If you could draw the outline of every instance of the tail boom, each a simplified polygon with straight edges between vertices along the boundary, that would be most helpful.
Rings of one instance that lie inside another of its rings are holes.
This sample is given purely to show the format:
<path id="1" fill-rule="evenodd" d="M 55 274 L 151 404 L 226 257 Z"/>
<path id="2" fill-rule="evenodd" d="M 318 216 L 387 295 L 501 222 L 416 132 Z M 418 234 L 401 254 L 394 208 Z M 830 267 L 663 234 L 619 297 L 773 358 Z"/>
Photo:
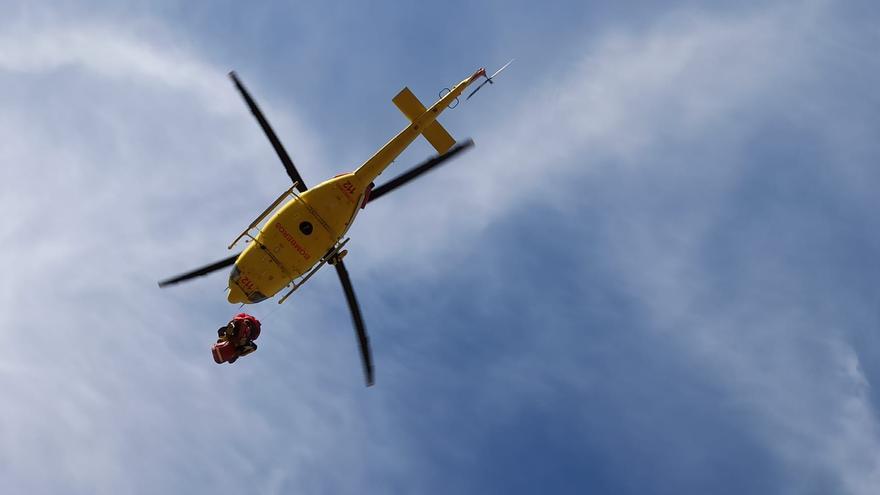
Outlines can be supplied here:
<path id="1" fill-rule="evenodd" d="M 455 140 L 448 133 L 436 120 L 439 115 L 456 100 L 469 85 L 480 76 L 485 76 L 485 69 L 481 69 L 460 82 L 429 108 L 425 109 L 415 96 L 405 87 L 393 100 L 398 107 L 411 121 L 409 125 L 393 138 L 353 173 L 364 186 L 374 181 L 421 133 L 440 154 L 447 151 L 455 144 Z"/>

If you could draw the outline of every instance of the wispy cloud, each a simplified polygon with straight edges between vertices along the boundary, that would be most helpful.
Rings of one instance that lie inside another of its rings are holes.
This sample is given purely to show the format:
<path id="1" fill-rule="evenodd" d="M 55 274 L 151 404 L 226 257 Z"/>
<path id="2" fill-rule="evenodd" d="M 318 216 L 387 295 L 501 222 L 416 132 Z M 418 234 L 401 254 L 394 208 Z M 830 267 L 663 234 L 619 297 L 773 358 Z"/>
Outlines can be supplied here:
<path id="1" fill-rule="evenodd" d="M 3 308 L 13 323 L 2 328 L 4 339 L 15 342 L 15 353 L 5 358 L 0 377 L 8 397 L 0 411 L 0 463 L 9 490 L 25 493 L 124 493 L 232 487 L 250 485 L 257 475 L 255 463 L 268 460 L 258 444 L 277 435 L 275 421 L 247 409 L 248 371 L 217 374 L 208 356 L 209 329 L 222 322 L 207 315 L 228 315 L 220 285 L 214 291 L 216 306 L 198 296 L 204 288 L 185 288 L 173 296 L 156 290 L 155 278 L 223 254 L 222 240 L 232 236 L 244 218 L 227 217 L 236 204 L 265 202 L 259 185 L 248 190 L 237 183 L 244 160 L 276 160 L 220 69 L 202 61 L 167 32 L 144 37 L 104 23 L 77 20 L 7 23 L 0 34 L 0 77 L 9 83 L 1 134 L 14 137 L 4 149 L 4 207 L 19 215 L 4 227 L 4 258 L 8 261 Z M 287 476 L 294 476 L 319 447 L 338 432 L 321 427 L 319 414 L 307 412 L 311 407 L 295 401 L 272 411 L 298 419 L 285 427 L 313 447 L 285 452 Z M 276 124 L 305 143 L 311 142 L 293 115 L 283 115 Z M 227 474 L 229 461 L 242 471 L 233 479 Z M 280 387 L 263 379 L 261 387 Z"/>
<path id="2" fill-rule="evenodd" d="M 481 232 L 515 210 L 529 226 L 543 230 L 557 222 L 528 214 L 529 208 L 550 206 L 561 222 L 578 221 L 576 206 L 601 209 L 579 238 L 569 239 L 575 253 L 586 243 L 599 245 L 586 254 L 598 258 L 592 262 L 566 257 L 570 270 L 585 264 L 609 265 L 649 317 L 646 325 L 672 340 L 697 373 L 707 373 L 728 389 L 732 400 L 753 415 L 750 423 L 763 442 L 788 468 L 786 482 L 795 494 L 823 483 L 845 493 L 870 493 L 880 474 L 880 440 L 866 380 L 851 342 L 834 328 L 860 323 L 835 315 L 822 319 L 809 301 L 828 290 L 843 298 L 852 288 L 818 285 L 797 258 L 782 258 L 799 240 L 824 249 L 811 257 L 827 264 L 835 255 L 832 246 L 809 231 L 828 227 L 822 216 L 807 221 L 785 197 L 767 197 L 776 214 L 749 205 L 748 180 L 771 184 L 811 172 L 800 164 L 768 161 L 753 147 L 768 125 L 793 127 L 829 155 L 805 156 L 807 167 L 821 167 L 822 173 L 801 180 L 831 179 L 841 199 L 863 187 L 849 176 L 867 173 L 865 155 L 878 156 L 877 145 L 839 129 L 874 125 L 866 115 L 836 113 L 832 120 L 814 109 L 832 110 L 849 97 L 824 90 L 837 79 L 827 63 L 841 47 L 830 41 L 845 35 L 830 6 L 820 2 L 791 6 L 773 6 L 731 16 L 679 12 L 661 19 L 647 33 L 615 32 L 591 42 L 574 70 L 550 75 L 544 84 L 522 95 L 523 103 L 507 111 L 506 124 L 481 132 L 480 148 L 435 181 L 430 196 L 443 199 L 426 207 L 406 210 L 390 205 L 375 225 L 386 225 L 392 215 L 402 234 L 419 228 L 420 238 L 400 237 L 384 228 L 367 243 L 384 249 L 371 251 L 371 262 L 439 276 L 453 266 L 518 283 L 538 301 L 545 290 L 511 274 L 493 274 L 471 265 L 473 252 L 463 240 L 472 239 L 501 255 L 505 250 Z M 565 358 L 566 352 L 553 345 L 555 354 L 515 355 L 500 376 L 516 375 L 550 367 L 552 377 L 569 376 L 572 385 L 586 379 Z M 721 248 L 736 254 L 736 267 L 749 273 L 728 274 L 735 292 L 718 289 L 718 277 L 728 273 L 723 259 L 706 253 Z M 737 228 L 735 219 L 745 215 L 756 228 L 724 235 L 725 247 L 717 245 L 718 233 Z M 862 155 L 842 166 L 815 161 L 846 154 L 855 147 Z M 763 165 L 792 172 L 755 177 Z M 516 383 L 545 388 L 544 374 Z M 417 192 L 387 201 L 418 202 Z M 779 132 L 777 147 L 787 148 L 790 136 Z M 519 403 L 516 396 L 497 391 L 489 394 Z M 531 350 L 549 338 L 532 337 Z M 772 238 L 778 234 L 788 241 L 783 246 Z M 444 264 L 424 263 L 439 256 Z M 554 304 L 544 316 L 561 310 Z"/>
<path id="3" fill-rule="evenodd" d="M 558 443 L 608 469 L 626 464 L 628 455 L 666 467 L 694 466 L 712 472 L 698 457 L 724 443 L 690 438 L 674 414 L 692 409 L 736 416 L 727 423 L 785 469 L 781 483 L 797 494 L 822 484 L 832 491 L 867 494 L 878 482 L 878 434 L 869 373 L 846 330 L 871 320 L 849 320 L 833 309 L 855 294 L 843 277 L 823 286 L 807 264 L 837 266 L 833 222 L 813 205 L 806 220 L 780 187 L 800 194 L 813 185 L 847 212 L 869 204 L 864 178 L 874 178 L 866 159 L 878 156 L 871 116 L 854 112 L 818 117 L 864 95 L 838 94 L 826 69 L 837 51 L 860 43 L 850 32 L 842 49 L 835 9 L 823 2 L 719 14 L 683 10 L 661 17 L 644 32 L 622 27 L 576 41 L 582 52 L 575 64 L 541 74 L 533 88 L 507 93 L 530 61 L 518 60 L 505 81 L 451 118 L 456 136 L 471 128 L 480 146 L 457 163 L 367 209 L 353 232 L 353 270 L 372 324 L 401 330 L 401 335 L 380 334 L 380 386 L 362 393 L 347 315 L 332 276 L 318 279 L 291 304 L 256 308 L 268 327 L 258 357 L 232 369 L 215 367 L 207 356 L 206 335 L 231 311 L 222 298 L 222 282 L 198 283 L 168 293 L 155 290 L 156 277 L 225 254 L 220 247 L 277 193 L 283 178 L 270 148 L 225 79 L 226 67 L 216 67 L 161 24 L 134 32 L 97 19 L 23 18 L 0 27 L 0 80 L 5 84 L 0 134 L 11 137 L 0 150 L 5 191 L 0 208 L 21 213 L 1 226 L 7 280 L 1 309 L 16 320 L 0 332 L 16 349 L 0 366 L 0 384 L 9 398 L 0 409 L 0 476 L 19 492 L 123 493 L 168 491 L 355 492 L 367 482 L 402 490 L 437 491 L 450 466 L 497 465 L 476 455 L 505 424 L 528 428 L 520 414 L 535 410 L 569 421 Z M 304 164 L 340 155 L 291 110 L 261 97 L 273 123 Z M 765 146 L 780 154 L 809 137 L 817 153 L 775 175 L 761 175 L 773 160 L 757 148 L 764 131 L 797 128 Z M 436 291 L 419 297 L 447 313 L 400 306 L 427 286 Z M 479 321 L 499 319 L 498 326 L 477 331 L 454 310 L 460 309 Z M 686 472 L 665 477 L 671 490 L 695 486 Z M 543 236 L 524 231 L 511 216 L 552 229 Z M 537 269 L 521 247 L 528 242 L 546 263 Z M 492 126 L 478 110 L 500 99 Z M 606 429 L 624 436 L 613 449 L 600 436 Z M 650 449 L 666 442 L 678 453 L 662 458 Z M 796 258 L 801 242 L 813 247 L 813 258 Z M 873 72 L 856 77 L 851 89 L 879 77 Z M 654 368 L 674 372 L 673 378 L 647 377 Z M 722 392 L 697 396 L 705 381 Z M 618 480 L 616 485 L 643 492 L 635 481 Z M 514 308 L 496 308 L 498 299 L 520 303 Z M 265 81 L 244 77 L 257 93 Z M 821 160 L 847 156 L 845 167 Z M 698 402 L 720 399 L 716 410 Z"/>

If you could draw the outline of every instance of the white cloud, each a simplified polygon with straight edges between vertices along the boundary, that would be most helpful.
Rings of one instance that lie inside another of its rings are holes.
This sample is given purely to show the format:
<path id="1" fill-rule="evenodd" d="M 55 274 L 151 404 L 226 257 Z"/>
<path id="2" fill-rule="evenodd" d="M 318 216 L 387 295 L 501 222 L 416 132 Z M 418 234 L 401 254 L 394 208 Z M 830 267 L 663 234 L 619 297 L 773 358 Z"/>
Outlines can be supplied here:
<path id="1" fill-rule="evenodd" d="M 403 226 L 392 231 L 379 228 L 367 244 L 384 248 L 370 254 L 386 260 L 404 258 L 416 268 L 432 246 L 443 245 L 451 227 L 462 234 L 480 229 L 515 205 L 532 202 L 568 204 L 570 197 L 564 185 L 572 176 L 583 177 L 595 173 L 612 160 L 615 167 L 626 167 L 634 178 L 652 163 L 647 159 L 670 143 L 698 147 L 703 140 L 723 146 L 730 152 L 736 152 L 737 139 L 746 131 L 736 112 L 754 110 L 806 71 L 803 52 L 798 49 L 799 38 L 813 25 L 812 10 L 771 9 L 745 17 L 721 18 L 683 13 L 662 18 L 648 33 L 612 32 L 587 46 L 579 60 L 540 81 L 536 87 L 523 89 L 510 96 L 517 104 L 507 106 L 486 125 L 486 116 L 471 115 L 466 124 L 476 135 L 479 147 L 440 175 L 430 177 L 434 187 L 420 185 L 421 190 L 386 202 L 424 203 L 423 194 L 430 198 L 428 206 L 403 212 L 395 205 L 378 205 Z M 406 249 L 387 249 L 378 239 L 413 229 L 425 224 L 419 239 L 398 240 Z M 706 162 L 711 187 L 724 187 L 728 171 L 715 164 Z M 384 214 L 375 223 L 380 226 L 390 225 Z"/>
<path id="2" fill-rule="evenodd" d="M 23 213 L 0 226 L 11 286 L 4 286 L 2 310 L 24 323 L 0 329 L 5 340 L 21 343 L 0 367 L 0 384 L 11 398 L 0 410 L 0 474 L 23 492 L 152 492 L 185 487 L 220 490 L 252 486 L 269 493 L 286 492 L 291 484 L 309 491 L 321 490 L 328 471 L 349 468 L 330 491 L 356 491 L 365 475 L 360 459 L 375 438 L 388 438 L 375 457 L 390 472 L 417 471 L 419 464 L 405 458 L 412 442 L 395 429 L 396 401 L 389 400 L 370 416 L 375 431 L 365 431 L 351 365 L 353 346 L 348 330 L 316 335 L 341 319 L 321 313 L 322 285 L 285 309 L 265 308 L 265 321 L 280 329 L 296 311 L 295 349 L 282 331 L 265 334 L 261 358 L 231 373 L 208 362 L 204 329 L 228 311 L 216 282 L 158 294 L 152 282 L 174 262 L 185 268 L 202 262 L 269 200 L 283 177 L 270 149 L 219 69 L 184 47 L 172 33 L 132 34 L 99 22 L 8 23 L 0 32 L 0 73 L 23 98 L 0 116 L 0 133 L 17 137 L 1 149 L 4 182 L 12 190 L 0 199 L 2 209 Z M 867 493 L 877 482 L 878 425 L 857 355 L 842 337 L 826 328 L 836 320 L 813 322 L 796 297 L 773 314 L 749 296 L 712 312 L 707 267 L 700 264 L 700 251 L 740 176 L 743 140 L 761 116 L 783 110 L 797 98 L 785 93 L 802 79 L 818 77 L 802 42 L 820 27 L 826 9 L 810 4 L 730 17 L 681 13 L 662 19 L 647 32 L 617 31 L 590 41 L 575 67 L 550 74 L 520 99 L 511 95 L 503 123 L 489 127 L 475 114 L 461 126 L 473 129 L 480 146 L 452 168 L 369 208 L 354 231 L 359 270 L 401 271 L 414 280 L 466 265 L 464 246 L 489 241 L 480 232 L 521 205 L 544 204 L 574 222 L 572 182 L 608 181 L 592 190 L 608 213 L 595 234 L 620 280 L 701 371 L 712 374 L 755 414 L 755 427 L 795 474 L 816 469 L 830 473 L 846 492 Z M 305 163 L 322 163 L 323 145 L 294 113 L 278 109 L 269 118 Z M 55 75 L 67 91 L 79 91 L 67 101 L 29 91 L 28 83 L 60 90 Z M 231 480 L 221 463 L 230 458 L 243 463 Z M 802 342 L 795 328 L 805 328 L 824 345 Z M 835 372 L 830 378 L 810 365 L 815 358 Z M 255 161 L 267 162 L 243 176 L 240 168 Z M 177 203 L 186 196 L 193 198 L 184 212 Z M 33 238 L 33 224 L 48 227 Z M 560 356 L 563 366 L 579 364 Z M 258 392 L 248 381 L 260 378 Z"/>
<path id="3" fill-rule="evenodd" d="M 221 69 L 205 63 L 166 32 L 144 38 L 105 24 L 72 20 L 6 23 L 0 31 L 0 76 L 10 89 L 0 127 L 2 136 L 16 136 L 3 147 L 4 210 L 17 213 L 2 228 L 6 283 L 1 306 L 7 320 L 0 333 L 15 348 L 0 368 L 0 382 L 8 397 L 0 409 L 0 464 L 7 490 L 23 493 L 145 493 L 180 490 L 240 491 L 262 478 L 256 463 L 271 465 L 278 446 L 266 452 L 258 447 L 278 437 L 278 414 L 285 414 L 284 433 L 307 446 L 284 451 L 285 472 L 304 484 L 316 479 L 300 471 L 327 446 L 345 445 L 339 435 L 359 436 L 355 428 L 336 428 L 324 410 L 353 410 L 348 396 L 323 395 L 321 388 L 337 389 L 340 385 L 320 371 L 333 357 L 304 358 L 289 369 L 302 370 L 301 395 L 325 398 L 316 406 L 293 400 L 261 412 L 253 407 L 275 397 L 246 397 L 254 373 L 264 375 L 260 387 L 288 393 L 288 376 L 266 373 L 266 361 L 254 361 L 234 370 L 216 370 L 209 355 L 211 328 L 235 310 L 225 305 L 222 285 L 195 285 L 172 294 L 156 290 L 155 279 L 223 254 L 222 244 L 287 180 L 273 153 Z M 272 122 L 303 145 L 298 150 L 305 156 L 317 154 L 318 146 L 294 115 L 278 115 Z M 280 347 L 263 351 L 269 362 L 287 361 Z M 314 345 L 315 334 L 305 333 L 297 341 L 304 349 Z M 252 160 L 268 163 L 243 175 L 240 168 Z M 300 311 L 302 325 L 311 320 L 310 311 Z M 236 467 L 234 479 L 228 474 L 230 462 Z M 339 376 L 349 370 L 338 363 Z"/>
<path id="4" fill-rule="evenodd" d="M 607 35 L 590 47 L 572 71 L 548 76 L 542 85 L 519 95 L 520 102 L 486 128 L 483 116 L 471 120 L 480 147 L 441 175 L 430 177 L 435 187 L 388 200 L 374 212 L 379 232 L 358 232 L 371 253 L 371 265 L 407 267 L 408 278 L 421 271 L 436 276 L 453 267 L 471 270 L 464 256 L 472 242 L 490 243 L 480 231 L 518 207 L 552 204 L 561 217 L 575 222 L 579 214 L 569 209 L 579 191 L 568 184 L 604 183 L 583 193 L 596 195 L 596 207 L 608 208 L 598 230 L 588 241 L 601 244 L 609 262 L 652 317 L 654 327 L 665 329 L 700 369 L 728 388 L 733 400 L 743 401 L 767 447 L 788 465 L 791 484 L 806 474 L 830 477 L 846 493 L 872 493 L 880 475 L 880 442 L 876 414 L 868 398 L 866 377 L 858 370 L 858 358 L 844 336 L 833 330 L 838 320 L 819 321 L 796 287 L 806 282 L 795 265 L 754 252 L 755 283 L 789 277 L 793 286 L 781 286 L 781 305 L 773 307 L 752 293 L 712 294 L 715 266 L 707 265 L 702 251 L 723 221 L 722 209 L 741 199 L 735 189 L 748 171 L 747 143 L 764 121 L 775 120 L 810 129 L 827 148 L 852 157 L 852 148 L 864 149 L 864 134 L 840 133 L 862 121 L 829 123 L 828 117 L 802 121 L 804 105 L 815 108 L 818 100 L 842 97 L 815 90 L 828 75 L 817 62 L 828 60 L 828 46 L 815 43 L 814 33 L 837 37 L 830 9 L 820 2 L 764 8 L 746 15 L 725 17 L 681 12 L 661 20 L 646 33 L 618 32 Z M 866 162 L 850 160 L 834 177 L 841 190 L 862 191 Z M 545 367 L 514 362 L 502 374 Z M 768 223 L 768 229 L 743 234 L 763 236 L 787 227 Z M 741 252 L 757 239 L 750 236 L 731 248 Z M 804 339 L 821 339 L 821 346 L 803 344 Z M 439 257 L 445 264 L 424 263 Z M 421 204 L 408 210 L 396 205 Z M 810 488 L 791 486 L 794 493 Z"/>

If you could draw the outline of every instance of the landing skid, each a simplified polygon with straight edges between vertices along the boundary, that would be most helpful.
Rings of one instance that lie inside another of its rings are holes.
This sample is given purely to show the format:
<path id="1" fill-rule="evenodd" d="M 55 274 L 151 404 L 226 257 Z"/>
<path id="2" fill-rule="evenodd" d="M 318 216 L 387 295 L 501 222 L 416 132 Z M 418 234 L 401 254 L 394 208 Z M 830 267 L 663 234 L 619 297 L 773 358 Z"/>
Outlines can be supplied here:
<path id="1" fill-rule="evenodd" d="M 235 239 L 228 247 L 230 251 L 237 243 L 240 239 L 246 236 L 255 241 L 257 240 L 250 233 L 251 230 L 257 227 L 262 220 L 278 207 L 288 196 L 293 196 L 299 200 L 299 196 L 294 192 L 298 183 L 294 182 L 293 186 L 289 189 L 285 191 L 268 207 L 240 234 Z"/>
<path id="2" fill-rule="evenodd" d="M 345 238 L 343 241 L 339 242 L 321 258 L 320 262 L 313 267 L 309 272 L 298 281 L 292 281 L 293 286 L 277 303 L 281 304 L 300 287 L 310 278 L 323 266 L 327 263 L 335 264 L 337 257 L 341 258 L 343 256 L 348 252 L 344 251 L 340 251 L 351 238 Z"/>

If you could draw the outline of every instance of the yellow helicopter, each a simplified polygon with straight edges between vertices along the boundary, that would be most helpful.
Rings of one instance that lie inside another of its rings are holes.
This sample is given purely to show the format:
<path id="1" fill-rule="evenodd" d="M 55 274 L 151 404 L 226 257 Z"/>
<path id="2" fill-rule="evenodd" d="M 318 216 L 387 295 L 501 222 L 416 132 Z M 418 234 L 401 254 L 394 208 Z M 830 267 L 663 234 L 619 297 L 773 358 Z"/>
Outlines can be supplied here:
<path id="1" fill-rule="evenodd" d="M 444 93 L 430 108 L 426 108 L 407 87 L 402 90 L 391 100 L 410 121 L 408 125 L 353 172 L 339 175 L 312 188 L 308 188 L 277 136 L 251 96 L 234 72 L 229 75 L 274 148 L 293 183 L 248 226 L 227 248 L 232 249 L 243 237 L 250 244 L 240 253 L 203 267 L 160 282 L 159 286 L 164 287 L 195 278 L 233 265 L 229 278 L 227 299 L 231 303 L 251 304 L 263 301 L 287 289 L 277 303 L 282 303 L 327 263 L 335 267 L 346 296 L 359 344 L 367 386 L 374 384 L 374 373 L 368 336 L 347 269 L 342 261 L 347 252 L 344 247 L 349 240 L 345 235 L 359 212 L 368 202 L 373 201 L 437 166 L 473 145 L 470 139 L 457 143 L 436 119 L 447 108 L 456 106 L 463 91 L 481 76 L 487 79 L 468 95 L 468 99 L 507 66 L 510 62 L 490 76 L 481 68 Z M 435 148 L 438 154 L 386 183 L 374 188 L 374 181 L 420 134 Z"/>

